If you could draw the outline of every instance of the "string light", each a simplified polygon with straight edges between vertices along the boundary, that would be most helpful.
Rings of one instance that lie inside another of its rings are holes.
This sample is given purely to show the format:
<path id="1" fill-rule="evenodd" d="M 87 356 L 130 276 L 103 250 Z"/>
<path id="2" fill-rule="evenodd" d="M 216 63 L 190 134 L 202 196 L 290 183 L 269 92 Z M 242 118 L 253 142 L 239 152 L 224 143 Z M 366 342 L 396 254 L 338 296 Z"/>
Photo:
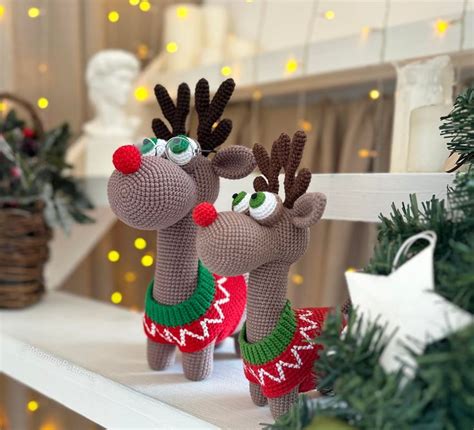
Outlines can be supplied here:
<path id="1" fill-rule="evenodd" d="M 40 63 L 38 66 L 38 71 L 41 73 L 46 73 L 48 70 L 48 65 L 45 63 Z"/>
<path id="2" fill-rule="evenodd" d="M 141 312 L 140 311 L 138 307 L 136 306 L 131 306 L 130 309 L 130 311 L 137 313 Z"/>
<path id="3" fill-rule="evenodd" d="M 139 86 L 141 87 L 137 87 L 134 92 L 134 96 L 136 100 L 142 102 L 148 99 L 149 96 L 149 92 L 147 88 L 143 86 Z"/>
<path id="4" fill-rule="evenodd" d="M 450 25 L 450 22 L 442 19 L 437 19 L 435 22 L 434 26 L 436 34 L 441 37 L 444 36 L 448 29 Z"/>
<path id="5" fill-rule="evenodd" d="M 145 249 L 147 245 L 147 243 L 145 239 L 141 237 L 137 237 L 134 241 L 134 245 L 136 249 L 141 250 Z"/>
<path id="6" fill-rule="evenodd" d="M 377 151 L 373 150 L 365 149 L 361 149 L 359 150 L 358 151 L 358 156 L 361 158 L 376 158 L 378 155 Z"/>
<path id="7" fill-rule="evenodd" d="M 301 120 L 300 120 L 298 124 L 305 132 L 311 132 L 313 128 L 312 125 L 312 123 L 310 121 L 303 119 Z"/>
<path id="8" fill-rule="evenodd" d="M 108 13 L 108 19 L 111 23 L 115 23 L 119 21 L 120 17 L 120 15 L 117 11 L 113 10 Z"/>
<path id="9" fill-rule="evenodd" d="M 363 40 L 367 40 L 368 36 L 369 37 L 371 30 L 372 29 L 368 26 L 363 26 L 361 30 L 361 37 Z"/>
<path id="10" fill-rule="evenodd" d="M 335 12 L 332 10 L 327 10 L 324 14 L 325 19 L 327 20 L 331 20 L 335 19 Z"/>
<path id="11" fill-rule="evenodd" d="M 116 250 L 110 250 L 107 255 L 108 260 L 113 263 L 118 262 L 120 259 L 120 253 Z"/>
<path id="12" fill-rule="evenodd" d="M 45 422 L 40 426 L 39 430 L 57 430 L 57 427 L 55 423 L 51 422 Z"/>
<path id="13" fill-rule="evenodd" d="M 151 6 L 150 2 L 146 0 L 144 0 L 140 2 L 139 5 L 140 10 L 144 12 L 148 12 L 150 10 Z"/>
<path id="14" fill-rule="evenodd" d="M 129 0 L 129 4 L 132 6 L 137 6 L 140 2 L 140 0 Z"/>
<path id="15" fill-rule="evenodd" d="M 124 274 L 124 278 L 127 283 L 131 283 L 135 282 L 135 281 L 137 277 L 135 273 L 130 271 Z"/>
<path id="16" fill-rule="evenodd" d="M 36 7 L 30 7 L 27 12 L 29 17 L 33 19 L 39 17 L 41 13 L 40 9 Z"/>
<path id="17" fill-rule="evenodd" d="M 304 281 L 304 279 L 302 275 L 298 274 L 293 274 L 291 278 L 292 282 L 296 285 L 302 285 Z"/>
<path id="18" fill-rule="evenodd" d="M 45 97 L 40 97 L 37 101 L 37 106 L 41 109 L 46 109 L 49 105 L 49 100 Z"/>
<path id="19" fill-rule="evenodd" d="M 346 272 L 356 272 L 356 269 L 353 267 L 348 267 L 346 270 Z"/>
<path id="20" fill-rule="evenodd" d="M 149 267 L 153 265 L 154 260 L 152 256 L 150 255 L 145 255 L 141 258 L 141 262 L 142 266 L 147 267 Z"/>
<path id="21" fill-rule="evenodd" d="M 37 401 L 33 400 L 32 400 L 27 403 L 27 407 L 28 411 L 33 412 L 37 411 L 39 408 L 39 403 Z"/>
<path id="22" fill-rule="evenodd" d="M 0 101 L 0 112 L 6 112 L 8 108 L 8 105 L 6 101 Z"/>
<path id="23" fill-rule="evenodd" d="M 137 48 L 137 55 L 139 58 L 139 59 L 143 60 L 149 57 L 149 46 L 143 43 L 141 44 L 139 44 Z"/>
<path id="24" fill-rule="evenodd" d="M 253 91 L 252 96 L 253 100 L 258 101 L 262 99 L 263 95 L 262 91 L 257 89 L 258 90 L 254 90 L 254 93 Z"/>
<path id="25" fill-rule="evenodd" d="M 180 6 L 176 8 L 176 14 L 178 18 L 178 19 L 183 20 L 187 19 L 188 15 L 188 8 L 185 6 Z"/>
<path id="26" fill-rule="evenodd" d="M 373 89 L 369 91 L 369 98 L 373 100 L 375 100 L 379 99 L 380 95 L 380 91 L 376 89 Z"/>
<path id="27" fill-rule="evenodd" d="M 176 43 L 177 42 L 171 41 L 167 43 L 166 47 L 166 51 L 169 53 L 174 53 L 178 51 L 178 44 Z"/>
<path id="28" fill-rule="evenodd" d="M 227 77 L 225 76 L 230 76 L 232 73 L 232 68 L 229 66 L 223 66 L 221 69 L 221 75 Z"/>
<path id="29" fill-rule="evenodd" d="M 291 57 L 293 58 L 288 59 L 285 65 L 285 69 L 288 74 L 291 74 L 297 71 L 298 67 L 298 62 L 295 58 Z"/>
<path id="30" fill-rule="evenodd" d="M 121 303 L 123 298 L 122 294 L 120 292 L 116 291 L 112 293 L 110 299 L 112 303 L 117 304 Z"/>
<path id="31" fill-rule="evenodd" d="M 0 5 L 0 18 L 2 18 L 4 16 L 5 12 L 5 7 L 2 5 Z"/>
<path id="32" fill-rule="evenodd" d="M 245 2 L 249 4 L 253 3 L 254 0 L 245 0 Z"/>

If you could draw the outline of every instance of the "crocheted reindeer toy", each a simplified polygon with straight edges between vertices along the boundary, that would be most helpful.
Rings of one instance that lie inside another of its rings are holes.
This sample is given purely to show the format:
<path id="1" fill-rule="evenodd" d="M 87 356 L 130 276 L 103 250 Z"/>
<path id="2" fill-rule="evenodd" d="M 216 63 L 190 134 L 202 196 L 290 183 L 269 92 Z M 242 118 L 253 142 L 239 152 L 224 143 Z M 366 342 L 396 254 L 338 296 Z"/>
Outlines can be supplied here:
<path id="1" fill-rule="evenodd" d="M 319 335 L 324 321 L 331 308 L 293 309 L 286 297 L 289 267 L 305 253 L 310 237 L 309 227 L 320 219 L 325 209 L 326 197 L 320 193 L 306 193 L 311 180 L 310 170 L 302 169 L 295 175 L 302 157 L 306 136 L 304 132 L 298 130 L 291 141 L 287 134 L 282 134 L 273 144 L 270 157 L 262 146 L 256 144 L 253 149 L 257 164 L 262 174 L 254 180 L 254 193 L 250 195 L 242 191 L 233 195 L 232 212 L 217 213 L 211 203 L 203 203 L 194 208 L 193 217 L 199 227 L 197 245 L 198 255 L 206 266 L 220 275 L 229 276 L 250 272 L 247 303 L 247 320 L 241 332 L 240 343 L 245 375 L 249 382 L 251 398 L 256 405 L 262 406 L 269 402 L 272 414 L 275 418 L 287 412 L 297 398 L 298 393 L 315 388 L 316 378 L 313 372 L 313 365 L 322 346 L 308 342 Z M 280 169 L 284 170 L 285 200 L 278 197 Z"/>
<path id="2" fill-rule="evenodd" d="M 246 283 L 242 276 L 224 278 L 212 275 L 198 260 L 195 243 L 197 230 L 191 215 L 192 208 L 202 201 L 215 201 L 219 191 L 219 178 L 238 179 L 246 176 L 255 169 L 255 160 L 251 150 L 240 146 L 234 146 L 218 151 L 211 160 L 208 155 L 224 142 L 231 132 L 232 124 L 229 119 L 220 119 L 235 87 L 232 78 L 223 82 L 211 102 L 208 82 L 203 78 L 196 84 L 195 105 L 198 118 L 197 141 L 190 138 L 186 131 L 186 120 L 190 107 L 190 89 L 184 82 L 178 87 L 176 106 L 162 85 L 155 86 L 155 95 L 165 117 L 171 125 L 170 130 L 161 119 L 154 119 L 152 125 L 156 138 L 145 139 L 141 147 L 129 145 L 118 148 L 112 157 L 115 169 L 108 183 L 108 196 L 111 207 L 120 220 L 132 227 L 144 230 L 157 230 L 157 259 L 154 278 L 148 288 L 145 303 L 144 329 L 147 337 L 147 358 L 151 369 L 163 370 L 174 362 L 177 347 L 183 354 L 183 372 L 189 380 L 202 380 L 212 372 L 214 346 L 239 329 L 244 313 L 246 298 Z"/>

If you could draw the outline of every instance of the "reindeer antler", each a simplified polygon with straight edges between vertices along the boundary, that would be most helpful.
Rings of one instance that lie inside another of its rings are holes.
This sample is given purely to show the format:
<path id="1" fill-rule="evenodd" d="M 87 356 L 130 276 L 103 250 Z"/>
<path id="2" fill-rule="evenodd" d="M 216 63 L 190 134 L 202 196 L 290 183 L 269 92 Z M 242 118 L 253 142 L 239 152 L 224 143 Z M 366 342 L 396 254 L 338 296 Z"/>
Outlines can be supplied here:
<path id="1" fill-rule="evenodd" d="M 283 158 L 282 162 L 285 174 L 284 184 L 285 192 L 285 197 L 284 206 L 288 208 L 292 208 L 295 201 L 306 192 L 311 181 L 311 173 L 309 169 L 305 168 L 300 169 L 297 175 L 295 175 L 301 161 L 305 144 L 307 138 L 305 132 L 300 130 L 295 133 L 292 140 L 291 145 L 280 152 Z"/>
<path id="2" fill-rule="evenodd" d="M 178 88 L 177 94 L 176 107 L 166 88 L 161 85 L 156 85 L 154 90 L 157 101 L 165 117 L 168 121 L 171 127 L 171 132 L 162 120 L 158 118 L 153 119 L 152 124 L 152 128 L 157 138 L 168 140 L 172 137 L 186 134 L 186 121 L 190 108 L 190 91 L 189 86 L 185 83 L 181 83 Z"/>
<path id="3" fill-rule="evenodd" d="M 203 155 L 206 156 L 213 150 L 222 144 L 228 137 L 232 129 L 232 122 L 229 118 L 221 120 L 213 130 L 213 125 L 218 121 L 223 113 L 225 108 L 233 93 L 235 87 L 235 83 L 233 79 L 228 79 L 221 84 L 211 102 L 210 99 L 210 93 L 208 81 L 203 78 L 199 80 L 196 86 L 195 97 L 195 104 L 198 120 L 197 139 L 203 151 Z"/>
<path id="4" fill-rule="evenodd" d="M 308 169 L 304 168 L 299 171 L 295 178 L 295 174 L 301 161 L 306 140 L 306 134 L 302 131 L 297 131 L 293 137 L 292 141 L 287 134 L 282 133 L 277 140 L 273 143 L 270 157 L 264 147 L 258 144 L 254 145 L 253 149 L 254 157 L 263 176 L 256 177 L 253 184 L 255 191 L 267 191 L 278 194 L 279 186 L 278 177 L 282 167 L 285 174 L 284 186 L 285 190 L 285 197 L 284 206 L 288 208 L 292 208 L 295 201 L 306 192 L 311 180 L 311 173 Z"/>
<path id="5" fill-rule="evenodd" d="M 262 145 L 256 143 L 253 148 L 253 152 L 257 165 L 263 176 L 258 176 L 253 183 L 255 191 L 267 191 L 278 194 L 279 188 L 279 183 L 278 178 L 282 165 L 283 167 L 281 153 L 290 144 L 290 139 L 286 134 L 282 133 L 273 143 L 270 157 Z"/>

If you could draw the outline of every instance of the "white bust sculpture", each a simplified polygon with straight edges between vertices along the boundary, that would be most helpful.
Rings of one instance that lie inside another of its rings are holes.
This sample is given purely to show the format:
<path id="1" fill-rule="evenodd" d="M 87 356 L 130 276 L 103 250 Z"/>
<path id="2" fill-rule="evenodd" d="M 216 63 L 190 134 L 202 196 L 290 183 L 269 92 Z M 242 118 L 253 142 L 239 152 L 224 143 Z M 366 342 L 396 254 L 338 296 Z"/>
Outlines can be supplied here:
<path id="1" fill-rule="evenodd" d="M 133 84 L 139 74 L 139 62 L 133 55 L 125 51 L 117 50 L 104 50 L 94 55 L 89 61 L 86 72 L 86 79 L 89 98 L 97 113 L 93 120 L 85 124 L 84 129 L 90 139 L 99 138 L 114 137 L 132 140 L 140 123 L 139 118 L 130 116 L 125 112 L 125 107 L 130 96 Z"/>

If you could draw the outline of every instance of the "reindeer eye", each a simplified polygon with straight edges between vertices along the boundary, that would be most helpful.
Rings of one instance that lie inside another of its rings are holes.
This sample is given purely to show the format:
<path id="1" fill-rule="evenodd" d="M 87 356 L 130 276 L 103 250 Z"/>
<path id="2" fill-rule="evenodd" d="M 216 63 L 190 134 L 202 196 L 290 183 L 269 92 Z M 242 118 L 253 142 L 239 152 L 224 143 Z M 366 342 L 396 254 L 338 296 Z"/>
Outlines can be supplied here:
<path id="1" fill-rule="evenodd" d="M 277 208 L 278 204 L 277 199 L 275 195 L 269 192 L 258 192 L 252 194 L 250 198 L 249 204 L 250 208 L 250 216 L 256 220 L 263 220 L 267 218 L 273 214 Z"/>
<path id="2" fill-rule="evenodd" d="M 145 138 L 140 149 L 142 156 L 161 156 L 165 150 L 166 142 L 165 140 L 156 138 Z"/>
<path id="3" fill-rule="evenodd" d="M 200 147 L 198 143 L 192 139 L 186 136 L 181 135 L 171 138 L 166 144 L 166 157 L 181 167 L 187 164 L 198 155 L 200 154 Z"/>
<path id="4" fill-rule="evenodd" d="M 232 206 L 232 210 L 239 213 L 243 213 L 249 210 L 249 204 L 250 196 L 245 192 L 243 191 L 239 193 L 235 193 L 232 197 L 233 197 Z"/>

